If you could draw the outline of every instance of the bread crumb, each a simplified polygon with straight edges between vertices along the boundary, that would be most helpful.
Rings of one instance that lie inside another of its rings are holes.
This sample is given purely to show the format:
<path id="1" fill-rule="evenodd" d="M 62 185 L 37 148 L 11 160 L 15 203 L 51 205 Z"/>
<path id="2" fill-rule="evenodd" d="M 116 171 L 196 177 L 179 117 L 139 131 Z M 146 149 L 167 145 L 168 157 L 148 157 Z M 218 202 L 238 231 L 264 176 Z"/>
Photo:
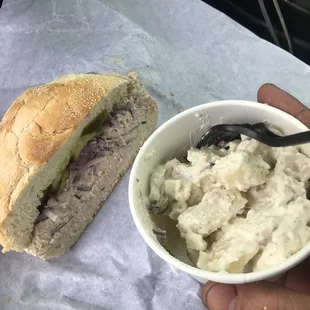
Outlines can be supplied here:
<path id="1" fill-rule="evenodd" d="M 123 59 L 120 57 L 116 57 L 114 58 L 113 59 L 113 63 L 117 63 L 121 61 Z"/>
<path id="2" fill-rule="evenodd" d="M 138 74 L 135 72 L 129 72 L 128 75 L 129 78 L 135 80 L 139 79 L 138 78 Z"/>

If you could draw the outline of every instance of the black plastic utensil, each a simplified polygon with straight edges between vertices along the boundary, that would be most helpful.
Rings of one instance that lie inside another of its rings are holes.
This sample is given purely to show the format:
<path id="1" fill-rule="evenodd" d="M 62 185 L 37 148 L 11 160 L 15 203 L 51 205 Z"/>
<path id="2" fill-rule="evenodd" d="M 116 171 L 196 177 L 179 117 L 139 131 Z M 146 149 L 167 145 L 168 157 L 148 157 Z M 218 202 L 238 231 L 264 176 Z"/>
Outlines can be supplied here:
<path id="1" fill-rule="evenodd" d="M 286 136 L 280 136 L 275 134 L 267 128 L 266 123 L 257 123 L 252 125 L 250 124 L 222 124 L 213 126 L 204 136 L 202 136 L 196 145 L 197 148 L 200 148 L 204 146 L 209 146 L 213 145 L 218 146 L 223 146 L 227 143 L 241 138 L 241 134 L 245 135 L 262 143 L 272 147 L 283 147 L 296 145 L 308 143 L 310 142 L 310 131 L 303 132 Z"/>

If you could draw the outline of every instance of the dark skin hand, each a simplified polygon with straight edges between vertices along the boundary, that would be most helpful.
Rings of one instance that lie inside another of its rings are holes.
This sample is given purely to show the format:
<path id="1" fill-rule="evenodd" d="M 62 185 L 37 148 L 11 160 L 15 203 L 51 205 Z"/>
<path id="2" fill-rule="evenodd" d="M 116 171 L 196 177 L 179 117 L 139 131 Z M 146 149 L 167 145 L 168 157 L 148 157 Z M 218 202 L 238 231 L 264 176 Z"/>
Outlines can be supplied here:
<path id="1" fill-rule="evenodd" d="M 306 310 L 310 309 L 310 258 L 298 266 L 289 271 L 276 282 L 263 281 L 241 285 L 230 285 L 214 283 L 210 281 L 202 288 L 202 300 L 205 306 L 210 310 Z M 268 104 L 284 111 L 292 115 L 310 128 L 310 110 L 294 97 L 272 84 L 264 84 L 258 91 L 257 97 L 259 102 Z"/>

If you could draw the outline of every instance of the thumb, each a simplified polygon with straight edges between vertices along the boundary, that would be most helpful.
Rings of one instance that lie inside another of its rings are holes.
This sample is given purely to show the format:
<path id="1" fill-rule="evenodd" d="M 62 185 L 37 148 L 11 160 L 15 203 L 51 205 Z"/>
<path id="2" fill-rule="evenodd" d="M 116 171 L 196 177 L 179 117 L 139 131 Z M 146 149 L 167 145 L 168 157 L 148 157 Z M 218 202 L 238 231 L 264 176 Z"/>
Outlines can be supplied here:
<path id="1" fill-rule="evenodd" d="M 210 282 L 202 289 L 202 300 L 205 306 L 210 310 L 291 310 L 310 310 L 310 296 L 302 294 L 290 289 L 288 289 L 278 284 L 266 281 L 263 282 L 251 283 L 244 285 L 237 285 L 217 284 Z"/>

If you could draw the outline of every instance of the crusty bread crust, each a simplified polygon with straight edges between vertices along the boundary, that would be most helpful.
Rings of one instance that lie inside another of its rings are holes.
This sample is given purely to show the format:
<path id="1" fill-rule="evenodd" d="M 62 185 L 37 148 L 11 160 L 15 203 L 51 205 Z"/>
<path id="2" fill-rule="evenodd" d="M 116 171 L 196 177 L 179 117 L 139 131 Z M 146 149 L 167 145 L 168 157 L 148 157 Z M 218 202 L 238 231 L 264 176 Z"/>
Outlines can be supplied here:
<path id="1" fill-rule="evenodd" d="M 117 75 L 78 74 L 65 76 L 47 84 L 29 89 L 19 96 L 5 114 L 0 124 L 0 212 L 0 244 L 4 247 L 4 251 L 12 250 L 23 251 L 23 246 L 14 245 L 14 240 L 17 236 L 12 235 L 4 224 L 14 209 L 15 203 L 19 196 L 31 182 L 32 178 L 55 154 L 76 128 L 96 105 L 101 100 L 112 90 L 127 82 L 128 78 Z"/>

